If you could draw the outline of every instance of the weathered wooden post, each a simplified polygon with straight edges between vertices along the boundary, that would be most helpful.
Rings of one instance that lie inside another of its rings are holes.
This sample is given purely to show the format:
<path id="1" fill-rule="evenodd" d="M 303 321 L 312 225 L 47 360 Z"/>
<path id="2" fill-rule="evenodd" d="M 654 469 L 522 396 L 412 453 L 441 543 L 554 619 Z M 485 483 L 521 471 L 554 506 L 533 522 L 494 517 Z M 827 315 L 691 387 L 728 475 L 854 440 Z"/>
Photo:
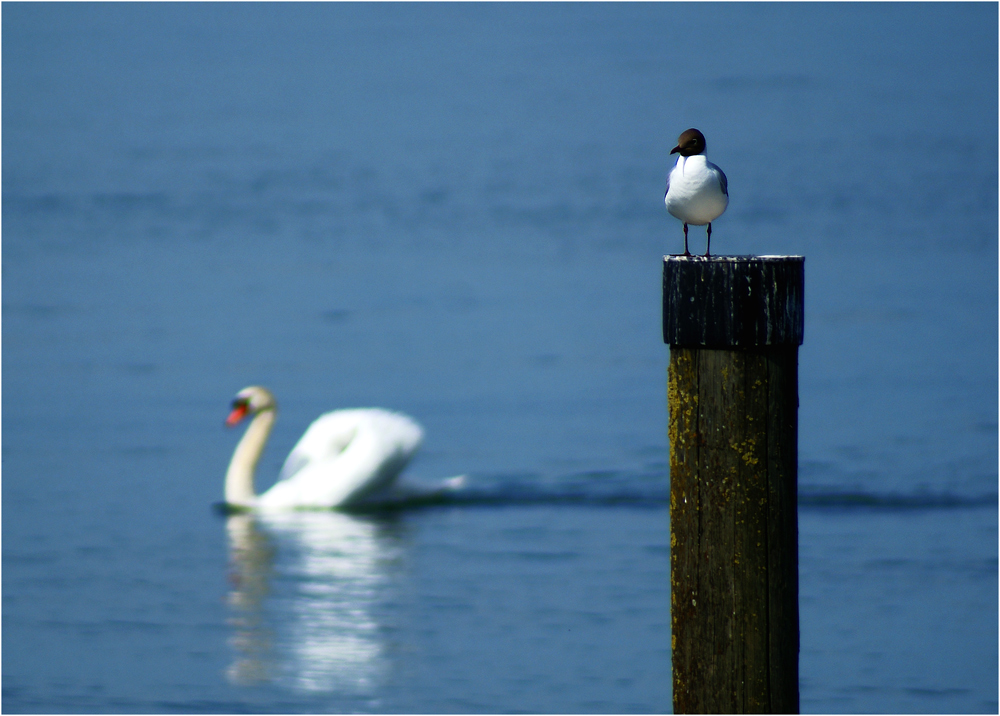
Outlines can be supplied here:
<path id="1" fill-rule="evenodd" d="M 668 387 L 670 462 L 673 704 L 675 713 L 797 713 L 799 708 L 798 675 L 799 644 L 797 538 L 797 356 L 803 337 L 804 257 L 668 256 L 664 258 L 663 335 L 670 348 Z"/>

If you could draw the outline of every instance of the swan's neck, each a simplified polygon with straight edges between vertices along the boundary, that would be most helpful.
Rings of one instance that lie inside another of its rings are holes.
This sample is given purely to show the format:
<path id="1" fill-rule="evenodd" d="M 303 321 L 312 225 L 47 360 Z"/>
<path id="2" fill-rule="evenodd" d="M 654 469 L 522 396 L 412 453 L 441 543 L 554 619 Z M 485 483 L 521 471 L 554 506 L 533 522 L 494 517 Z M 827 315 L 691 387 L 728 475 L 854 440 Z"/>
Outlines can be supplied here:
<path id="1" fill-rule="evenodd" d="M 276 417 L 274 409 L 267 409 L 258 413 L 251 422 L 235 450 L 228 469 L 225 482 L 225 500 L 227 504 L 248 507 L 252 506 L 255 500 L 254 477 L 256 466 L 262 453 Z"/>

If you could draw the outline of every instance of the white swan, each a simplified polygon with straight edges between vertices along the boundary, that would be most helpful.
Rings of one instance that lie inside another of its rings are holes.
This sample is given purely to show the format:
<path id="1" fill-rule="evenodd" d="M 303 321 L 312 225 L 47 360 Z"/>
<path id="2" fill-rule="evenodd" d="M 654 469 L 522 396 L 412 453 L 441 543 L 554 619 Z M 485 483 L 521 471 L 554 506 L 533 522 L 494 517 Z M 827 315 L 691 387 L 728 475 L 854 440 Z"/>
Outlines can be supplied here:
<path id="1" fill-rule="evenodd" d="M 234 400 L 226 424 L 233 427 L 249 415 L 253 418 L 234 452 L 225 478 L 225 501 L 228 506 L 246 509 L 332 508 L 349 505 L 391 484 L 410 460 L 422 441 L 423 429 L 408 416 L 379 409 L 358 409 L 340 410 L 324 414 L 312 423 L 286 459 L 277 483 L 263 494 L 257 496 L 254 489 L 254 472 L 276 418 L 277 405 L 273 395 L 266 388 L 251 386 L 240 391 Z"/>

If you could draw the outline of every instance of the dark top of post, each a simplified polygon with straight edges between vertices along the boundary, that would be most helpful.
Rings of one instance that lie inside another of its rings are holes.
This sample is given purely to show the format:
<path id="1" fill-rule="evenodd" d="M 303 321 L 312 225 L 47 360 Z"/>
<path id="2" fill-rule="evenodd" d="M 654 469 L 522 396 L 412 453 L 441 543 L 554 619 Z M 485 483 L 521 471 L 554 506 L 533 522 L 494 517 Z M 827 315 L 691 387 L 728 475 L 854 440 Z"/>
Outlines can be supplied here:
<path id="1" fill-rule="evenodd" d="M 664 257 L 663 292 L 663 341 L 673 346 L 715 348 L 752 348 L 773 345 L 801 345 L 803 341 L 804 319 L 803 299 L 804 287 L 804 256 L 694 256 L 673 255 Z"/>

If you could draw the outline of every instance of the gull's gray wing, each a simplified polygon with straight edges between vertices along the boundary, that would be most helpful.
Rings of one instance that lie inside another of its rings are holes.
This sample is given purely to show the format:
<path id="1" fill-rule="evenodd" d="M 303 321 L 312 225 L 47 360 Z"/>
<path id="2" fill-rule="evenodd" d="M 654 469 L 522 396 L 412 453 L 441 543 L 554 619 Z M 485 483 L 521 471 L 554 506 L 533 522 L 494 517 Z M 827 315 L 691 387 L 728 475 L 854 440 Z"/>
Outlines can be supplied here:
<path id="1" fill-rule="evenodd" d="M 723 193 L 728 197 L 728 181 L 726 176 L 724 172 L 717 166 L 713 164 L 713 168 L 717 171 L 720 181 L 721 189 Z"/>

